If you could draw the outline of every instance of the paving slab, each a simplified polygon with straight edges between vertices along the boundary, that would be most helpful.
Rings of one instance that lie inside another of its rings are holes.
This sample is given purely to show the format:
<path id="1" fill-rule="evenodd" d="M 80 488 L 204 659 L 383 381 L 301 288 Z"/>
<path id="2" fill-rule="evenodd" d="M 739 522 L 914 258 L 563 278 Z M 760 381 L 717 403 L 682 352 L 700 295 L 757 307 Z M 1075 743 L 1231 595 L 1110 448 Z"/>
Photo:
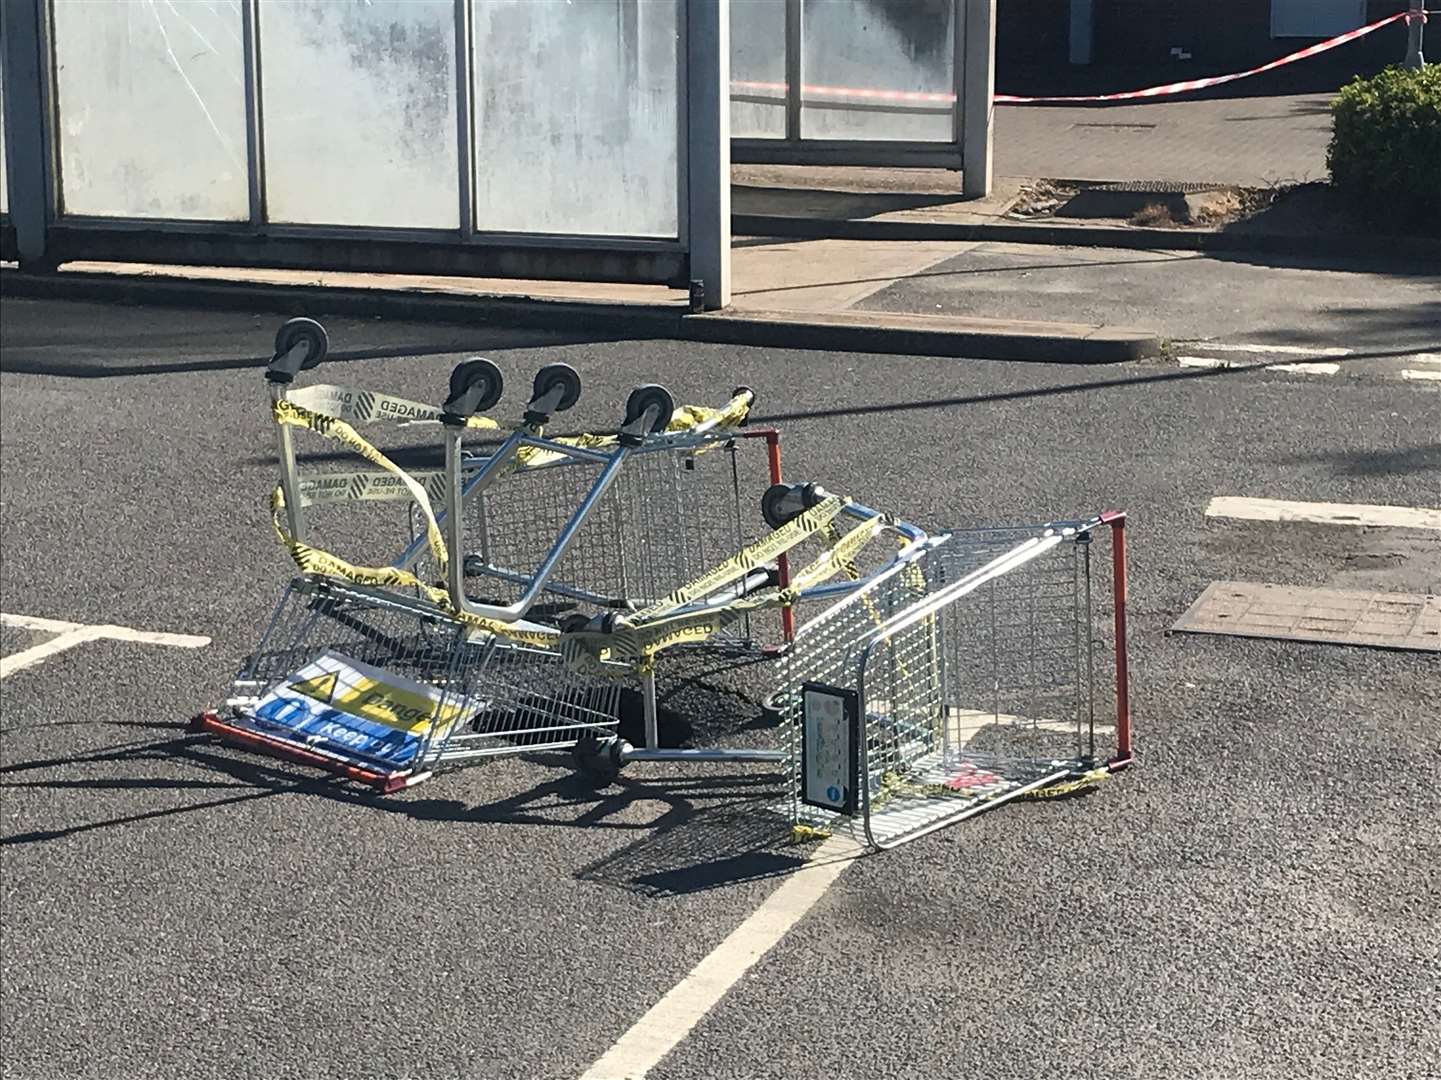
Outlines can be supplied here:
<path id="1" fill-rule="evenodd" d="M 1212 582 L 1172 629 L 1178 632 L 1266 638 L 1385 648 L 1441 652 L 1441 597 L 1416 594 L 1295 587 L 1269 583 L 1226 581 Z"/>

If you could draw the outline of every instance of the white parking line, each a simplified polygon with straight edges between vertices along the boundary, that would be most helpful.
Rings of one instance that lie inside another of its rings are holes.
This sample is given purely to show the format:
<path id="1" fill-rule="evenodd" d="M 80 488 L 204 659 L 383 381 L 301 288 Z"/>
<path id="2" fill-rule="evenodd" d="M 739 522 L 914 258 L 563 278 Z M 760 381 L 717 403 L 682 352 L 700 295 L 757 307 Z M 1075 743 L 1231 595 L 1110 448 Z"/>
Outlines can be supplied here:
<path id="1" fill-rule="evenodd" d="M 1402 369 L 1400 374 L 1403 379 L 1421 381 L 1441 381 L 1441 370 L 1430 370 Z"/>
<path id="2" fill-rule="evenodd" d="M 1219 496 L 1211 500 L 1205 512 L 1207 517 L 1228 517 L 1248 520 L 1412 528 L 1441 531 L 1441 509 L 1377 505 L 1304 502 L 1238 497 Z"/>
<path id="3" fill-rule="evenodd" d="M 1185 356 L 1178 356 L 1178 363 L 1183 367 L 1236 369 L 1240 368 L 1287 372 L 1303 374 L 1333 375 L 1338 373 L 1340 369 L 1339 364 L 1326 362 L 1280 362 L 1274 363 L 1262 362 L 1248 363 L 1234 361 L 1224 358 Z"/>
<path id="4" fill-rule="evenodd" d="M 1352 355 L 1352 350 L 1339 347 L 1299 346 L 1235 343 L 1217 343 L 1205 341 L 1193 341 L 1187 343 L 1200 350 L 1226 352 L 1244 352 L 1281 355 L 1345 357 Z"/>
<path id="5" fill-rule="evenodd" d="M 1178 356 L 1178 364 L 1183 367 L 1204 368 L 1210 369 L 1260 366 L 1234 362 L 1223 358 L 1210 357 Z"/>
<path id="6" fill-rule="evenodd" d="M 1337 374 L 1340 369 L 1339 364 L 1320 362 L 1296 362 L 1292 363 L 1279 363 L 1266 365 L 1267 370 L 1307 374 L 1332 375 Z"/>
<path id="7" fill-rule="evenodd" d="M 866 853 L 864 847 L 851 838 L 832 835 L 746 919 L 669 992 L 618 1039 L 616 1043 L 581 1076 L 579 1080 L 640 1080 L 680 1043 L 722 998 L 815 904 L 852 861 Z M 980 732 L 999 722 L 1074 735 L 1075 721 L 1031 720 L 1020 716 L 952 707 L 947 710 L 948 737 L 965 746 Z M 1094 725 L 1097 734 L 1114 732 L 1110 725 Z M 883 710 L 885 703 L 872 703 Z"/>
<path id="8" fill-rule="evenodd" d="M 89 625 L 39 617 L 0 613 L 0 625 L 59 635 L 18 653 L 0 658 L 0 680 L 34 666 L 57 654 L 87 642 L 100 639 L 187 648 L 203 648 L 211 643 L 210 637 L 138 630 L 110 624 Z"/>
<path id="9" fill-rule="evenodd" d="M 695 1027 L 741 977 L 765 955 L 799 921 L 862 850 L 852 841 L 834 836 L 823 843 L 812 858 L 771 893 L 764 902 L 649 1011 L 582 1075 L 581 1080 L 640 1080 Z"/>
<path id="10" fill-rule="evenodd" d="M 0 625 L 11 626 L 39 632 L 56 633 L 63 633 L 79 628 L 82 624 L 33 616 L 25 616 L 6 613 L 0 613 Z"/>

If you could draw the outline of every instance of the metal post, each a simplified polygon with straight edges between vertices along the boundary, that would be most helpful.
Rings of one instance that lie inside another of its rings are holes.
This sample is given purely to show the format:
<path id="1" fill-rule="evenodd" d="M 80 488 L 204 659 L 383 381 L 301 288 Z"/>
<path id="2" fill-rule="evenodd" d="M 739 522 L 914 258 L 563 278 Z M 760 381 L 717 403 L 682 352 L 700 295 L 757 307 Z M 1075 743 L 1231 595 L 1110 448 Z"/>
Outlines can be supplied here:
<path id="1" fill-rule="evenodd" d="M 964 61 L 963 101 L 962 189 L 964 196 L 978 198 L 990 194 L 993 178 L 993 114 L 996 14 L 996 0 L 965 0 L 965 56 L 957 59 Z"/>
<path id="2" fill-rule="evenodd" d="M 259 50 L 259 23 L 258 0 L 247 0 L 241 5 L 243 63 L 246 121 L 248 201 L 251 228 L 260 228 L 265 220 L 264 156 Z"/>
<path id="3" fill-rule="evenodd" d="M 1408 47 L 1405 66 L 1412 69 L 1420 69 L 1426 63 L 1423 52 L 1423 28 L 1427 18 L 1423 6 L 1423 0 L 1410 0 L 1410 7 L 1406 17 L 1408 32 Z"/>
<path id="4" fill-rule="evenodd" d="M 712 311 L 730 304 L 730 200 L 729 35 L 730 17 L 729 0 L 686 0 L 687 156 L 686 183 L 690 281 L 703 290 L 703 307 Z"/>
<path id="5" fill-rule="evenodd" d="M 1115 636 L 1116 718 L 1117 755 L 1110 765 L 1117 767 L 1127 764 L 1132 760 L 1128 646 L 1127 641 L 1127 584 L 1126 521 L 1124 513 L 1108 513 L 1101 516 L 1103 520 L 1112 530 L 1114 629 Z"/>
<path id="6" fill-rule="evenodd" d="M 1089 65 L 1092 61 L 1093 31 L 1093 0 L 1070 0 L 1069 55 L 1070 63 L 1074 65 Z"/>
<path id="7" fill-rule="evenodd" d="M 288 425 L 276 423 L 276 428 L 282 492 L 285 499 L 285 509 L 291 538 L 298 541 L 305 540 L 305 517 L 302 504 L 292 431 Z M 267 382 L 273 408 L 286 398 L 286 383 Z"/>
<path id="8" fill-rule="evenodd" d="M 46 230 L 53 216 L 56 184 L 51 172 L 54 163 L 48 147 L 45 80 L 47 40 L 43 0 L 8 0 L 0 6 L 3 36 L 5 84 L 4 103 L 4 135 L 7 141 L 6 161 L 9 189 L 8 211 L 15 231 L 21 269 L 43 270 L 52 268 L 46 260 Z"/>
<path id="9" fill-rule="evenodd" d="M 472 91 L 474 55 L 470 19 L 470 0 L 456 0 L 455 7 L 457 116 L 458 178 L 458 203 L 459 231 L 463 240 L 471 240 L 475 231 L 474 193 L 474 131 Z"/>
<path id="10" fill-rule="evenodd" d="M 803 29 L 802 0 L 786 0 L 784 50 L 786 94 L 786 116 L 785 141 L 796 144 L 801 139 L 802 39 Z"/>
<path id="11" fill-rule="evenodd" d="M 953 0 L 951 8 L 952 36 L 952 66 L 951 91 L 953 95 L 952 110 L 952 135 L 958 163 L 965 140 L 966 59 L 967 55 L 966 43 L 967 23 L 966 10 L 969 0 Z"/>
<path id="12" fill-rule="evenodd" d="M 658 725 L 658 710 L 656 692 L 655 674 L 653 667 L 641 675 L 643 703 L 643 718 L 646 749 L 653 750 L 659 749 Z"/>

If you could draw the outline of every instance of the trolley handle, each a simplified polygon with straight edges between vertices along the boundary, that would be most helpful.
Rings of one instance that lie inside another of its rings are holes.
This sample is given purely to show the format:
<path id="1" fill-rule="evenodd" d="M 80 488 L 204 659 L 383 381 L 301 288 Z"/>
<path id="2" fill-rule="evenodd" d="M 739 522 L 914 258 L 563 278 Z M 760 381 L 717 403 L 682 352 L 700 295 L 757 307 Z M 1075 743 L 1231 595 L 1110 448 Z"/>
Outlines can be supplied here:
<path id="1" fill-rule="evenodd" d="M 293 318 L 282 324 L 276 334 L 272 359 L 267 366 L 266 379 L 269 383 L 285 385 L 291 382 L 300 371 L 314 368 L 324 359 L 328 350 L 328 335 L 321 324 L 310 318 Z"/>
<path id="2" fill-rule="evenodd" d="M 762 496 L 761 509 L 763 518 L 771 529 L 779 529 L 804 512 L 832 497 L 832 493 L 817 483 L 784 483 L 771 485 Z M 901 519 L 889 519 L 886 524 L 911 544 L 928 539 L 925 531 Z M 881 512 L 854 501 L 846 501 L 840 512 L 860 522 L 883 516 Z"/>
<path id="3" fill-rule="evenodd" d="M 756 399 L 756 392 L 749 386 L 742 385 L 736 387 L 732 392 L 730 400 L 721 410 L 717 410 L 713 415 L 698 423 L 690 430 L 692 434 L 703 434 L 715 429 L 721 422 L 722 415 L 733 407 L 739 402 L 743 401 L 748 416 L 750 409 L 754 407 Z"/>
<path id="4" fill-rule="evenodd" d="M 771 486 L 762 494 L 761 507 L 762 515 L 767 525 L 773 529 L 779 529 L 801 514 L 825 501 L 831 493 L 816 483 L 778 483 Z"/>

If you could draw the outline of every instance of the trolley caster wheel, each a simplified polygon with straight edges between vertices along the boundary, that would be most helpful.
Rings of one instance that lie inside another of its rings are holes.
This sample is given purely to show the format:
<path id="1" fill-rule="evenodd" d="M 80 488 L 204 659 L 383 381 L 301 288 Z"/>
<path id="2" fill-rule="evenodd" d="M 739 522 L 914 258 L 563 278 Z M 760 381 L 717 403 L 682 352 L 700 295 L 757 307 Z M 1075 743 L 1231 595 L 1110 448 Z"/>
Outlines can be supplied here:
<path id="1" fill-rule="evenodd" d="M 463 572 L 465 577 L 479 577 L 485 573 L 487 565 L 485 560 L 481 554 L 472 553 L 464 556 L 463 563 Z"/>
<path id="2" fill-rule="evenodd" d="M 763 724 L 773 727 L 779 727 L 783 720 L 785 705 L 782 699 L 785 691 L 777 691 L 764 698 L 761 702 L 761 712 Z"/>
<path id="3" fill-rule="evenodd" d="M 761 510 L 763 518 L 772 529 L 778 529 L 803 513 L 824 501 L 830 495 L 825 489 L 814 483 L 801 484 L 784 483 L 771 485 L 762 495 Z"/>
<path id="4" fill-rule="evenodd" d="M 674 401 L 670 393 L 662 386 L 655 384 L 648 384 L 634 388 L 627 399 L 623 428 L 629 428 L 641 420 L 648 408 L 655 406 L 655 412 L 652 420 L 647 429 L 639 434 L 657 433 L 664 430 L 669 423 L 674 413 Z"/>
<path id="5" fill-rule="evenodd" d="M 757 396 L 754 389 L 745 385 L 739 385 L 732 390 L 731 396 L 733 399 L 744 395 L 749 395 L 750 399 L 750 407 L 754 408 L 756 404 Z"/>
<path id="6" fill-rule="evenodd" d="M 578 770 L 597 787 L 606 787 L 616 780 L 623 763 L 621 755 L 627 744 L 616 735 L 601 737 L 590 731 L 578 741 L 572 752 L 572 756 Z"/>
<path id="7" fill-rule="evenodd" d="M 538 401 L 558 389 L 562 392 L 553 407 L 553 412 L 564 412 L 573 407 L 578 401 L 582 388 L 580 376 L 574 368 L 565 363 L 552 363 L 541 368 L 534 377 L 532 395 L 532 401 Z"/>
<path id="8" fill-rule="evenodd" d="M 326 356 L 328 349 L 328 336 L 322 325 L 313 319 L 299 317 L 285 321 L 278 330 L 275 339 L 275 354 L 277 358 L 285 356 L 294 348 L 303 344 L 307 350 L 306 358 L 301 362 L 300 370 L 308 370 L 318 365 Z"/>
<path id="9" fill-rule="evenodd" d="M 449 396 L 443 407 L 444 411 L 454 416 L 467 417 L 493 408 L 499 401 L 503 393 L 504 381 L 500 369 L 490 360 L 483 358 L 474 358 L 457 365 L 452 371 L 449 382 Z"/>

